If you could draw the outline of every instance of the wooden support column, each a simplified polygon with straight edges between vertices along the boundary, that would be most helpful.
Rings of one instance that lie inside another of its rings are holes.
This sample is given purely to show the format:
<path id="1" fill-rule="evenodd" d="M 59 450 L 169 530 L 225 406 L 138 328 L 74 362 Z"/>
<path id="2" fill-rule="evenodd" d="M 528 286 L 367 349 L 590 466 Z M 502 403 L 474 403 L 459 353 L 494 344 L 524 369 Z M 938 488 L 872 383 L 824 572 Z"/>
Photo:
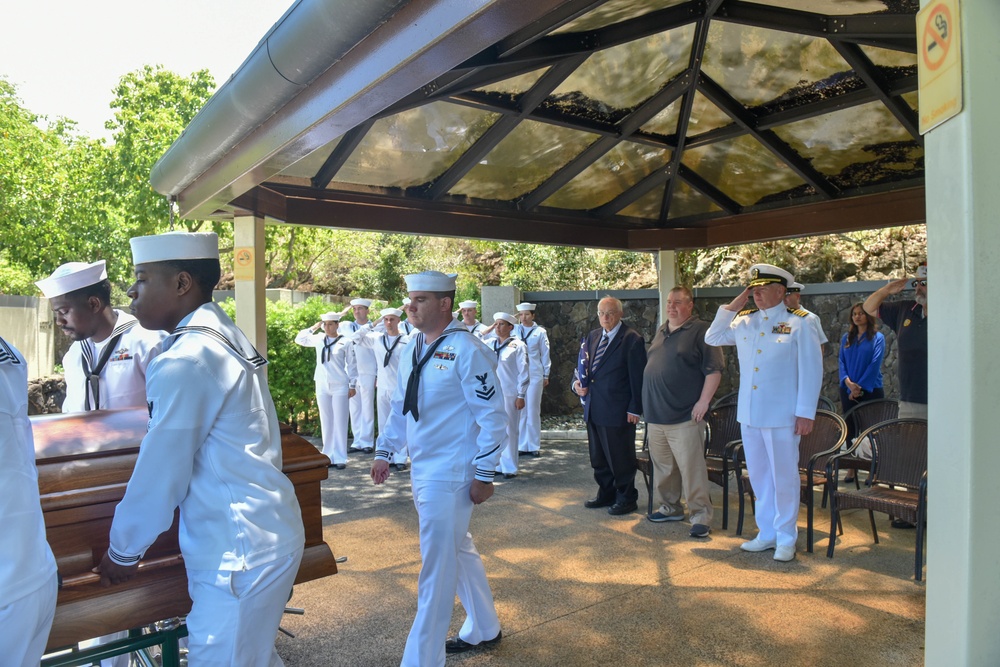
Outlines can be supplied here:
<path id="1" fill-rule="evenodd" d="M 265 305 L 265 285 L 266 273 L 264 265 L 265 243 L 263 216 L 235 216 L 234 221 L 234 255 L 236 322 L 260 353 L 267 357 L 267 343 Z"/>

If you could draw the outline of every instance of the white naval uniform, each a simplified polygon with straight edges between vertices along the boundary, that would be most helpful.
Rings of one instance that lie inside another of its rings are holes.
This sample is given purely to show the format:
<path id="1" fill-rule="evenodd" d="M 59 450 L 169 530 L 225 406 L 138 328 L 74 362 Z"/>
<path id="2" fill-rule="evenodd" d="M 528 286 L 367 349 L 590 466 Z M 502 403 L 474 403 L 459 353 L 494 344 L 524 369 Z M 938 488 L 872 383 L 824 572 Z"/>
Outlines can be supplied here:
<path id="1" fill-rule="evenodd" d="M 525 452 L 539 451 L 541 434 L 540 413 L 544 379 L 548 379 L 551 365 L 549 340 L 545 329 L 536 324 L 529 328 L 519 325 L 514 328 L 513 334 L 527 344 L 529 371 L 529 386 L 526 395 L 526 406 L 520 411 L 519 436 L 519 450 Z"/>
<path id="2" fill-rule="evenodd" d="M 445 664 L 445 645 L 456 592 L 467 614 L 459 635 L 473 645 L 498 636 L 500 628 L 482 561 L 468 531 L 473 505 L 469 494 L 472 481 L 492 482 L 501 452 L 506 420 L 501 393 L 497 387 L 495 354 L 455 320 L 444 331 L 433 353 L 421 370 L 418 397 L 419 421 L 402 411 L 415 354 L 424 355 L 430 351 L 421 334 L 412 339 L 399 366 L 399 388 L 392 400 L 390 418 L 378 439 L 376 458 L 385 460 L 408 445 L 411 461 L 411 483 L 419 518 L 422 565 L 418 581 L 418 608 L 400 664 L 407 667 L 439 667 Z"/>
<path id="3" fill-rule="evenodd" d="M 497 337 L 490 338 L 487 343 L 497 356 L 498 365 L 497 372 L 504 398 L 504 405 L 507 418 L 507 428 L 503 451 L 500 462 L 500 471 L 504 474 L 518 474 L 518 464 L 519 424 L 521 411 L 516 408 L 516 400 L 525 398 L 529 384 L 527 349 L 525 344 L 512 336 L 502 343 Z"/>
<path id="4" fill-rule="evenodd" d="M 736 345 L 741 375 L 737 411 L 751 483 L 757 496 L 755 515 L 759 540 L 795 548 L 799 502 L 798 446 L 800 438 L 794 432 L 797 417 L 814 419 L 822 381 L 822 358 L 815 328 L 810 324 L 803 310 L 793 310 L 779 304 L 766 310 L 747 309 L 738 313 L 720 307 L 705 337 L 707 343 L 715 346 Z"/>
<path id="5" fill-rule="evenodd" d="M 349 338 L 342 336 L 331 339 L 321 332 L 315 334 L 309 329 L 304 329 L 296 335 L 295 342 L 302 346 L 316 348 L 316 365 L 313 378 L 316 386 L 317 406 L 319 410 L 323 446 L 322 453 L 328 457 L 332 464 L 347 464 L 347 444 L 349 404 L 349 389 L 356 388 L 357 376 L 354 346 Z M 324 349 L 329 353 L 324 363 Z"/>
<path id="6" fill-rule="evenodd" d="M 476 320 L 473 325 L 468 325 L 463 322 L 462 323 L 469 332 L 477 335 L 478 336 L 480 332 L 486 328 L 480 321 Z"/>
<path id="7" fill-rule="evenodd" d="M 827 343 L 828 339 L 823 329 L 822 323 L 819 317 L 814 312 L 801 308 L 799 309 L 807 313 L 806 318 L 815 329 L 816 331 L 818 340 L 821 346 Z"/>
<path id="8" fill-rule="evenodd" d="M 109 558 L 122 565 L 135 564 L 159 535 L 172 524 L 175 508 L 180 508 L 179 543 L 187 572 L 193 607 L 187 619 L 191 665 L 228 664 L 252 667 L 282 664 L 274 649 L 274 637 L 302 555 L 304 535 L 300 509 L 291 483 L 281 470 L 281 440 L 278 420 L 265 377 L 265 361 L 226 314 L 215 303 L 207 303 L 186 316 L 164 341 L 161 354 L 147 368 L 149 427 L 123 498 L 116 508 L 110 534 Z"/>
<path id="9" fill-rule="evenodd" d="M 352 448 L 371 450 L 374 446 L 375 412 L 377 370 L 374 353 L 366 349 L 356 349 L 357 378 L 356 395 L 349 400 L 351 431 L 353 435 Z M 348 321 L 341 322 L 338 332 L 355 341 L 359 337 L 375 329 L 374 321 L 370 320 L 363 325 Z"/>
<path id="10" fill-rule="evenodd" d="M 47 541 L 39 494 L 32 429 L 27 415 L 27 367 L 24 359 L 16 349 L 0 338 L 0 490 L 0 524 L 4 532 L 0 545 L 0 663 L 17 667 L 37 666 L 45 649 L 55 612 L 57 591 L 56 563 Z"/>
<path id="11" fill-rule="evenodd" d="M 91 368 L 96 365 L 106 345 L 121 331 L 122 335 L 100 374 L 100 390 L 99 405 L 101 409 L 110 409 L 146 406 L 145 386 L 146 382 L 146 370 L 151 360 L 158 354 L 165 332 L 148 330 L 141 327 L 133 316 L 120 310 L 115 310 L 117 318 L 112 335 L 98 344 L 89 339 L 74 342 L 63 357 L 62 363 L 65 370 L 66 396 L 62 406 L 63 414 L 86 411 L 87 381 L 83 368 L 83 360 L 86 356 Z M 96 409 L 92 396 L 90 409 Z"/>
<path id="12" fill-rule="evenodd" d="M 410 340 L 410 336 L 403 334 L 393 337 L 377 329 L 358 338 L 356 344 L 358 348 L 369 349 L 375 354 L 377 369 L 377 381 L 376 385 L 378 432 L 383 433 L 389 415 L 391 399 L 398 390 L 398 368 L 401 357 L 406 353 L 405 349 Z M 405 446 L 403 450 L 390 461 L 398 464 L 405 463 L 407 456 Z"/>

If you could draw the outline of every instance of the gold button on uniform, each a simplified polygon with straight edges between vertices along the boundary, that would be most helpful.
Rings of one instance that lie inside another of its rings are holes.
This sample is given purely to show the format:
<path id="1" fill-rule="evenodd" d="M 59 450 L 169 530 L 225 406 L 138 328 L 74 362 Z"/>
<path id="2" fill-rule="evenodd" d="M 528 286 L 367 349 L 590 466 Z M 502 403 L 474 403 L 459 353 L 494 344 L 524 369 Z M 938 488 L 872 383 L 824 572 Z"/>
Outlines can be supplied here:
<path id="1" fill-rule="evenodd" d="M 754 389 L 752 390 L 756 390 L 757 388 L 757 387 L 755 384 L 752 388 Z"/>

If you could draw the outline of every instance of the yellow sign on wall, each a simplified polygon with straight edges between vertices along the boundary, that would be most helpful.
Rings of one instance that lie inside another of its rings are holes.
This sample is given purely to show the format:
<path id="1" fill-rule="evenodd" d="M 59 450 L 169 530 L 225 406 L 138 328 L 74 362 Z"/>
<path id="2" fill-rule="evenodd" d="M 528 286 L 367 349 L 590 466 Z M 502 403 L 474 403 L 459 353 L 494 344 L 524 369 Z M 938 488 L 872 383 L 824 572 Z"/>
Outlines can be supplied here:
<path id="1" fill-rule="evenodd" d="M 918 77 L 919 85 L 919 132 L 923 134 L 959 113 L 963 106 L 963 90 L 961 58 L 960 0 L 934 0 L 917 14 Z"/>
<path id="2" fill-rule="evenodd" d="M 254 248 L 250 246 L 248 247 L 238 247 L 234 248 L 234 279 L 238 281 L 245 280 L 250 281 L 254 280 Z"/>

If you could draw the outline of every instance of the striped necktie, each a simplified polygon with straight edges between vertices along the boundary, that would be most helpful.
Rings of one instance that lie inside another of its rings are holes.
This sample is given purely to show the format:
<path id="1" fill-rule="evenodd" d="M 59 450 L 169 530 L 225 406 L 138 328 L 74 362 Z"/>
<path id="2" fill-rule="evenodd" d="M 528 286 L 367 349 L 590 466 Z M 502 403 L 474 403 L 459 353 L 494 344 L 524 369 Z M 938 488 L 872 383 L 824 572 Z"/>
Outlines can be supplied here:
<path id="1" fill-rule="evenodd" d="M 593 373 L 597 368 L 607 348 L 609 341 L 608 333 L 604 333 L 596 351 L 591 366 L 591 373 Z"/>

